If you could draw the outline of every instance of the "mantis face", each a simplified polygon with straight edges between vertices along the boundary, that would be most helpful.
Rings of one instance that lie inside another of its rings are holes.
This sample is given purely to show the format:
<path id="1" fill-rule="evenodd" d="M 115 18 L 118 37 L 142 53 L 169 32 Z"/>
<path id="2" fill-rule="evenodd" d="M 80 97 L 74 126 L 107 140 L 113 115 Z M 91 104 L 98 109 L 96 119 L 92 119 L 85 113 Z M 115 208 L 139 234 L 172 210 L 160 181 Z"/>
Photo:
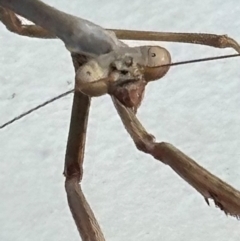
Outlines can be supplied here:
<path id="1" fill-rule="evenodd" d="M 137 80 L 140 80 L 136 82 L 131 82 L 122 86 L 123 87 L 119 86 L 114 93 L 114 94 L 125 106 L 132 107 L 134 112 L 136 112 L 142 101 L 144 95 L 145 85 L 150 81 L 156 80 L 164 76 L 169 70 L 170 66 L 163 66 L 171 63 L 171 57 L 169 52 L 164 48 L 157 46 L 141 46 L 137 52 L 114 61 L 114 67 L 119 71 L 125 71 Z"/>

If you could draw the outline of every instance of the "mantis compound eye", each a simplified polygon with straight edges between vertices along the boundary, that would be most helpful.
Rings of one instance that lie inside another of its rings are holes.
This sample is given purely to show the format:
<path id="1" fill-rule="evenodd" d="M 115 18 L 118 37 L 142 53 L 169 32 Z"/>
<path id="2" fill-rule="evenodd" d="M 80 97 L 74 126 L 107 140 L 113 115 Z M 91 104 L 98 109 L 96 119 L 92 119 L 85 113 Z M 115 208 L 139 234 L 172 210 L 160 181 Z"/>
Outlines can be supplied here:
<path id="1" fill-rule="evenodd" d="M 146 81 L 150 81 L 158 79 L 164 76 L 168 71 L 170 67 L 171 66 L 167 66 L 161 67 L 163 65 L 170 64 L 171 62 L 171 57 L 169 52 L 164 48 L 157 46 L 150 46 L 152 47 L 148 47 L 147 60 L 147 61 L 146 65 L 144 69 L 144 76 L 146 80 Z"/>
<path id="2" fill-rule="evenodd" d="M 97 61 L 93 60 L 91 60 L 84 65 L 79 68 L 76 74 L 75 79 L 75 90 L 80 91 L 85 94 L 91 96 L 100 96 L 106 94 L 108 90 L 108 84 L 109 80 L 105 75 L 105 73 L 99 65 Z"/>
<path id="3" fill-rule="evenodd" d="M 98 66 L 95 62 L 91 61 L 90 62 L 86 64 L 79 68 L 76 74 L 76 81 L 77 85 L 81 90 L 82 85 L 84 85 L 84 83 L 92 82 L 97 79 L 98 67 Z"/>

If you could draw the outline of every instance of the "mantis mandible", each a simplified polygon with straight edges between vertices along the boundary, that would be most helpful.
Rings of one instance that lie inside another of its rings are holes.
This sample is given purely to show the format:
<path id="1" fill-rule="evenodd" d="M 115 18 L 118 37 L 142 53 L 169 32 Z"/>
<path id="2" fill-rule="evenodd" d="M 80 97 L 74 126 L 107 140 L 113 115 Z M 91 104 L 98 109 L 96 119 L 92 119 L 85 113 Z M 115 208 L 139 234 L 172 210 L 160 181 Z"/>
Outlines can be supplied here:
<path id="1" fill-rule="evenodd" d="M 117 102 L 116 98 L 114 101 L 117 106 L 119 112 L 127 129 L 137 145 L 139 149 L 141 149 L 147 152 L 154 151 L 154 149 L 159 147 L 161 150 L 161 146 L 157 144 L 155 148 L 155 144 L 151 143 L 151 136 L 149 136 L 141 126 L 141 125 L 136 118 L 133 111 L 130 109 L 125 107 L 121 104 Z M 56 30 L 53 29 L 48 29 L 54 32 L 60 38 L 64 41 L 68 50 L 74 54 L 82 54 L 86 56 L 89 50 L 89 49 L 85 50 L 79 49 L 77 48 L 82 45 L 78 43 L 76 45 L 75 41 L 75 37 L 69 44 L 68 39 L 63 39 L 67 36 L 65 35 L 62 36 L 57 34 Z M 224 204 L 214 196 L 216 194 L 214 193 L 206 193 L 205 187 L 201 186 L 195 187 L 200 193 L 202 193 L 205 198 L 213 198 L 220 207 L 225 209 L 225 211 L 229 212 L 229 213 L 234 215 L 238 215 L 237 207 L 234 207 L 232 210 L 231 207 L 223 206 Z M 101 53 L 97 52 L 94 52 L 95 51 L 99 51 L 102 53 L 101 51 L 105 52 L 105 47 L 108 49 L 110 45 L 112 49 L 115 54 L 119 48 L 115 49 L 115 44 L 119 42 L 118 41 L 111 33 L 110 38 L 110 44 L 103 45 L 103 50 L 100 51 L 101 48 L 93 49 L 94 53 L 91 52 L 88 57 L 92 59 L 94 59 L 90 61 L 94 61 L 99 58 L 97 56 Z M 95 91 L 91 92 L 94 88 L 87 86 L 87 90 L 82 89 L 86 87 L 82 85 L 86 83 L 90 83 L 88 81 L 84 82 L 85 81 L 81 82 L 82 80 L 82 72 L 78 70 L 77 74 L 76 75 L 76 86 L 83 92 L 85 91 L 85 94 L 92 95 L 94 95 Z M 20 11 L 16 6 L 16 10 L 15 7 L 13 10 L 23 16 L 29 19 L 39 25 L 41 25 L 46 28 L 47 27 L 49 28 L 49 21 L 46 26 L 38 21 L 33 19 L 32 16 L 24 16 L 26 14 L 22 12 L 17 12 Z M 122 78 L 121 73 L 122 69 L 116 69 L 116 75 L 118 76 L 113 76 L 120 79 Z M 233 44 L 232 45 L 233 48 L 234 46 L 237 51 L 239 49 L 237 44 L 232 40 L 229 42 Z M 38 1 L 21 1 L 21 3 L 25 3 L 29 5 L 30 4 L 34 2 L 36 3 Z M 86 65 L 88 69 L 89 66 L 88 63 L 84 66 L 79 69 L 81 70 L 85 70 Z M 50 15 L 56 22 L 57 17 L 56 19 L 53 14 L 55 12 L 51 12 Z M 103 240 L 101 239 L 97 239 L 98 237 L 91 236 L 91 240 Z M 66 182 L 66 183 L 70 185 L 65 187 L 72 189 L 72 183 Z M 136 127 L 140 127 L 140 132 L 133 130 L 135 126 Z M 108 62 L 106 66 L 108 67 L 110 62 L 115 64 L 114 66 L 116 67 L 116 62 L 112 61 Z M 4 5 L 4 1 L 0 1 L 0 2 L 4 7 L 8 7 L 12 8 L 9 6 Z M 104 84 L 109 83 L 109 79 L 104 79 Z M 5 4 L 14 4 L 14 1 L 7 1 L 9 2 Z M 41 5 L 37 9 L 37 11 L 41 12 L 40 9 L 41 9 Z M 26 9 L 26 6 L 22 5 L 22 10 Z M 97 61 L 97 63 L 105 63 L 107 62 L 101 61 Z M 103 88 L 103 94 L 107 92 L 107 90 Z M 182 172 L 181 167 L 179 171 L 178 167 L 177 166 L 177 171 Z M 129 123 L 134 123 L 134 126 L 129 125 Z M 158 158 L 162 159 L 162 155 L 161 157 L 160 153 Z M 100 94 L 102 94 L 102 89 L 100 89 Z M 120 46 L 124 49 L 126 47 L 124 46 Z M 217 180 L 215 179 L 214 180 L 210 180 L 214 182 Z M 108 35 L 108 33 L 101 30 L 102 31 Z M 99 88 L 97 85 L 97 90 L 98 92 Z M 70 28 L 66 27 L 67 31 Z M 201 169 L 197 170 L 200 171 L 204 171 Z M 68 176 L 68 175 L 65 171 L 65 175 Z M 29 11 L 29 13 L 34 13 L 31 11 Z M 122 60 L 120 57 L 120 64 Z M 107 72 L 107 76 L 109 74 L 108 70 Z M 34 14 L 32 15 L 36 16 L 38 15 Z M 60 33 L 62 33 L 62 30 L 60 30 Z M 89 44 L 85 46 L 89 47 Z M 169 148 L 172 149 L 171 145 Z M 193 176 L 189 179 L 194 178 Z M 77 31 L 78 33 L 82 31 Z M 101 71 L 102 67 L 102 65 L 100 69 Z M 99 95 L 99 91 L 98 93 L 96 95 Z M 141 137 L 139 141 L 139 136 Z M 176 154 L 176 150 L 174 149 L 174 150 Z M 73 173 L 70 173 L 70 177 L 71 175 Z M 46 12 L 44 12 L 45 16 Z M 130 48 L 129 51 L 125 51 L 130 52 Z M 113 78 L 113 82 L 115 81 Z M 150 139 L 150 143 L 148 142 Z M 157 154 L 155 153 L 155 155 L 159 155 Z M 74 185 L 76 184 L 74 181 Z M 131 74 L 133 73 L 128 72 Z M 220 184 L 222 184 L 221 181 Z M 66 20 L 65 18 L 64 21 Z M 78 41 L 78 36 L 77 39 Z M 101 55 L 100 58 L 102 57 Z M 139 143 L 140 140 L 140 145 Z"/>

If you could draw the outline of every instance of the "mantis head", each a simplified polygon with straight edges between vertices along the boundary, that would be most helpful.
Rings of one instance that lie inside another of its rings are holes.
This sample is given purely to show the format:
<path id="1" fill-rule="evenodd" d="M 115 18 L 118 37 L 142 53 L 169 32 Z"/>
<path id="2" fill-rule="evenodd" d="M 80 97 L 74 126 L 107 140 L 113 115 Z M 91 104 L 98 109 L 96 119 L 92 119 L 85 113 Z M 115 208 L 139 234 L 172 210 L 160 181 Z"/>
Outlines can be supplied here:
<path id="1" fill-rule="evenodd" d="M 142 47 L 123 49 L 116 53 L 114 52 L 107 55 L 100 56 L 99 58 L 91 60 L 81 67 L 79 69 L 76 74 L 76 89 L 90 96 L 100 96 L 107 93 L 113 95 L 122 103 L 127 107 L 132 107 L 135 112 L 136 112 L 142 101 L 146 84 L 151 81 L 161 78 L 166 74 L 170 67 L 161 65 L 171 64 L 171 58 L 169 52 L 164 48 L 156 46 L 144 46 Z"/>

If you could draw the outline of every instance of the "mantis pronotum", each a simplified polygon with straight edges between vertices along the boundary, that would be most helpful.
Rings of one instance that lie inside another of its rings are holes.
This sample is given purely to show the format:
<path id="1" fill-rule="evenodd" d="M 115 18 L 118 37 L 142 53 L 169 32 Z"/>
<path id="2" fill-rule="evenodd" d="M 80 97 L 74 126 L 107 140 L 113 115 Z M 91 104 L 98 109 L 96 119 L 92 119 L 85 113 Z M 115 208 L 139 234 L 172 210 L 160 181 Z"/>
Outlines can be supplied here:
<path id="1" fill-rule="evenodd" d="M 146 119 L 143 121 L 145 121 L 150 118 L 150 113 L 151 115 L 151 118 L 154 118 L 153 120 L 154 122 L 152 123 L 156 123 L 156 121 L 159 125 L 156 128 L 152 128 L 154 129 L 153 133 L 157 136 L 164 140 L 167 139 L 162 136 L 164 130 L 162 128 L 164 128 L 164 123 L 161 123 L 161 121 L 165 121 L 165 126 L 169 124 L 167 123 L 171 120 L 162 120 L 162 118 L 165 119 L 165 116 L 159 115 L 161 116 L 155 117 L 155 115 L 158 111 L 161 112 L 161 108 L 157 109 L 154 112 L 152 108 L 152 106 L 147 109 L 151 112 L 149 113 L 147 113 L 147 117 L 142 117 L 139 119 Z M 157 87 L 158 91 L 157 92 L 158 96 L 157 96 L 156 100 L 152 104 L 154 103 L 154 105 L 159 104 L 160 107 L 161 107 L 162 104 L 167 102 L 163 102 L 168 100 L 161 100 L 162 97 L 160 96 L 159 95 L 161 95 L 161 89 Z M 191 145 L 194 145 L 195 148 L 195 145 L 197 150 L 200 143 L 197 143 L 198 140 L 196 140 L 197 138 L 201 138 L 200 134 L 195 140 L 195 137 L 194 140 L 196 143 L 197 144 L 192 143 L 193 141 L 193 139 L 189 144 L 189 146 L 187 142 L 186 144 L 188 148 L 183 148 L 186 149 L 191 148 Z M 157 199 L 158 201 L 155 200 L 155 202 L 161 202 L 162 198 L 163 199 L 165 198 L 163 197 L 166 193 L 167 192 L 162 193 L 162 191 L 160 191 L 158 199 Z M 202 79 L 203 72 L 200 73 L 201 76 L 195 73 L 193 74 L 196 79 L 196 80 L 193 81 L 202 81 L 198 79 Z M 98 167 L 96 167 L 96 162 L 93 166 L 93 170 L 95 168 L 101 169 L 105 167 L 103 165 L 106 163 L 100 163 Z M 202 149 L 200 153 L 201 155 L 200 154 L 201 160 L 202 159 L 206 159 L 205 154 L 203 158 L 203 154 L 205 151 L 205 149 Z M 168 186 L 168 192 L 175 192 L 175 191 L 174 187 L 169 186 L 169 183 Z M 53 158 L 50 158 L 51 162 L 49 160 L 49 167 L 50 167 L 55 164 Z M 181 195 L 181 199 L 184 199 L 183 203 L 181 203 L 181 208 L 183 208 L 184 202 L 186 203 L 187 196 L 183 198 Z M 178 78 L 178 82 L 184 81 L 181 76 L 175 76 L 175 78 Z M 120 237 L 124 237 L 125 229 L 119 234 Z M 150 160 L 146 164 L 145 168 L 149 168 L 147 167 L 150 165 L 152 165 Z M 161 170 L 160 171 L 159 168 L 156 171 L 156 176 L 160 175 Z M 159 131 L 158 136 L 157 133 L 156 135 L 157 131 L 156 129 L 160 128 L 159 126 L 160 124 L 161 126 L 161 131 Z M 128 145 L 127 145 L 123 147 L 125 148 L 120 149 L 123 151 L 127 148 L 129 149 Z M 166 76 L 165 80 L 166 85 L 171 85 L 171 83 L 167 83 L 167 78 Z M 233 81 L 231 77 L 226 83 L 228 84 L 232 81 Z M 121 159 L 125 159 L 131 158 L 126 155 L 126 157 L 121 157 Z M 176 142 L 180 142 L 178 145 L 181 148 L 179 145 L 181 142 L 181 138 L 178 140 L 177 138 Z M 115 237 L 119 235 L 116 235 L 116 231 L 115 230 L 113 234 L 111 234 Z M 149 97 L 146 99 L 149 99 L 151 95 L 151 93 L 148 93 L 147 97 Z M 163 185 L 160 182 L 156 189 L 160 189 L 159 185 Z M 160 190 L 156 190 L 154 189 L 156 188 L 152 188 L 152 192 L 158 191 Z M 173 102 L 171 106 L 168 106 L 168 108 L 173 108 L 171 107 L 175 104 Z M 233 235 L 232 238 L 234 235 L 234 231 L 231 230 L 231 235 Z M 100 139 L 100 136 L 97 140 L 99 141 L 102 140 L 102 136 Z M 221 162 L 219 160 L 220 156 L 216 159 L 218 160 L 217 163 Z M 148 179 L 144 179 L 146 180 L 142 182 L 149 182 L 149 180 Z M 181 186 L 184 185 L 182 181 L 180 186 L 179 184 L 179 187 L 183 187 Z M 166 207 L 166 203 L 164 203 L 163 208 L 168 208 Z M 157 82 L 152 85 L 155 85 L 160 84 L 160 80 L 158 84 Z M 183 128 L 182 123 L 181 124 L 179 127 L 179 128 Z M 139 157 L 138 158 L 141 159 L 144 157 L 142 155 Z M 158 179 L 162 182 L 164 181 L 162 177 L 161 179 Z M 212 77 L 209 81 L 213 82 L 213 78 Z M 169 203 L 167 205 L 170 205 L 171 203 L 171 202 L 168 198 Z M 231 37 L 231 35 L 226 29 L 225 33 L 226 31 Z M 165 172 L 164 170 L 161 174 L 165 176 L 164 172 Z M 168 215 L 172 214 L 173 211 L 170 212 L 172 213 L 168 212 Z M 88 171 L 85 171 L 84 176 L 85 179 L 85 176 L 87 172 Z M 187 131 L 187 127 L 184 133 L 185 135 Z M 120 165 L 124 165 L 121 160 Z M 192 189 L 190 189 L 188 193 L 192 192 Z M 158 229 L 154 231 L 155 233 L 159 231 Z M 110 142 L 115 140 L 114 139 L 114 138 L 112 138 Z M 228 159 L 225 155 L 225 160 L 229 160 Z M 102 204 L 100 207 L 99 205 L 99 210 L 101 210 L 101 209 Z M 170 94 L 173 95 L 173 94 L 177 95 L 176 91 L 175 93 Z M 197 204 L 195 203 L 191 204 L 197 206 Z M 173 130 L 170 129 L 169 131 L 175 131 L 175 129 Z M 171 175 L 170 178 L 174 178 L 172 177 L 175 175 Z M 182 86 L 182 88 L 186 88 L 186 86 Z M 232 92 L 228 94 L 232 96 Z M 134 163 L 137 165 L 138 165 L 135 160 Z M 208 210 L 207 208 L 207 212 L 210 212 L 209 208 Z M 188 231 L 187 227 L 184 231 Z M 166 168 L 165 166 L 161 168 L 162 169 Z M 146 235 L 145 241 L 146 240 L 148 239 Z M 206 148 L 206 145 L 204 145 L 202 146 Z M 165 219 L 165 217 L 160 217 L 163 219 Z M 205 66 L 208 66 L 210 69 L 209 64 Z M 58 159 L 60 158 L 61 160 L 61 156 L 59 156 Z M 180 131 L 178 128 L 176 131 Z M 110 157 L 106 157 L 111 159 L 113 159 Z M 237 161 L 236 163 L 236 169 L 237 167 Z M 19 166 L 19 172 L 21 171 Z M 153 172 L 153 170 L 151 170 L 151 172 L 152 174 Z M 95 186 L 93 190 L 95 190 L 96 187 Z M 155 209 L 155 210 L 159 212 L 159 210 Z M 141 219 L 141 217 L 136 218 L 139 219 Z M 157 218 L 155 222 L 158 222 Z M 108 228 L 104 228 L 104 232 L 106 229 Z M 218 79 L 218 83 L 220 80 L 221 79 Z M 191 109 L 191 111 L 194 111 L 192 108 Z M 126 138 L 125 135 L 123 140 Z M 173 188 L 174 190 L 174 191 L 170 189 Z M 228 222 L 231 222 L 229 219 L 228 220 Z M 126 230 L 126 234 L 128 231 L 129 230 Z M 221 78 L 222 82 L 223 81 L 222 79 L 222 75 Z M 191 116 L 189 116 L 192 118 L 195 118 Z M 165 136 L 167 134 L 167 130 L 166 132 Z M 158 165 L 155 166 L 156 169 Z M 109 186 L 109 181 L 106 185 L 108 184 Z M 144 186 L 147 188 L 148 188 L 148 186 Z M 151 102 L 151 99 L 148 101 Z M 228 166 L 229 166 L 229 164 L 225 165 Z M 192 84 L 190 83 L 188 82 L 188 84 Z M 180 101 L 179 99 L 176 101 Z M 100 126 L 99 124 L 99 128 L 101 128 Z M 200 159 L 200 158 L 196 157 L 198 159 Z M 35 160 L 31 160 L 32 162 Z M 42 162 L 45 160 L 41 160 Z M 134 177 L 134 181 L 136 181 Z M 180 182 L 179 180 L 176 182 Z M 45 188 L 47 187 L 43 187 L 41 188 Z M 98 198 L 97 196 L 94 198 Z M 204 209 L 203 207 L 203 211 L 204 213 Z M 101 215 L 97 215 L 97 217 L 99 216 Z M 180 229 L 179 227 L 179 231 L 180 233 Z M 178 90 L 180 91 L 180 89 L 177 89 Z M 154 116 L 154 117 L 152 117 L 153 114 Z M 107 125 L 106 121 L 105 124 Z M 177 201 L 179 198 L 178 196 Z M 188 208 L 189 208 L 190 204 L 189 207 L 187 204 Z M 119 217 L 118 222 L 120 219 Z M 109 237 L 110 235 L 106 236 Z M 11 37 L 13 37 L 12 34 Z M 209 51 L 210 50 L 206 51 L 209 52 Z M 59 68 L 58 71 L 60 71 Z M 180 72 L 181 71 L 177 72 L 180 73 Z M 172 98 L 170 95 L 169 98 L 171 97 Z M 202 113 L 203 115 L 205 114 L 203 113 Z M 95 138 L 97 137 L 95 136 L 94 136 Z M 136 159 L 138 157 L 134 158 Z M 146 158 L 147 160 L 149 159 L 147 158 Z M 150 177 L 151 177 L 151 175 L 150 173 Z M 122 178 L 120 177 L 119 177 L 120 179 Z M 233 183 L 233 181 L 230 182 Z M 95 201 L 98 202 L 98 200 Z M 123 202 L 125 201 L 123 200 L 122 200 Z M 144 203 L 141 204 L 144 205 Z M 171 208 L 173 208 L 172 205 Z M 196 220 L 195 220 L 196 222 L 198 221 Z M 148 223 L 144 224 L 147 225 L 147 224 Z M 235 225 L 235 224 L 236 223 L 232 224 Z M 159 226 L 161 226 L 160 223 Z M 159 232 L 162 233 L 162 232 L 163 231 Z M 109 239 L 107 238 L 106 238 L 107 240 Z M 40 42 L 39 45 L 41 44 Z M 219 76 L 219 71 L 218 74 Z M 170 72 L 169 75 L 170 77 Z M 202 101 L 201 99 L 200 102 Z M 103 101 L 102 104 L 104 103 Z M 114 137 L 117 138 L 119 137 Z M 118 145 L 117 142 L 116 144 Z M 238 150 L 233 150 L 236 151 Z M 52 152 L 51 154 L 53 155 Z M 104 162 L 106 161 L 105 159 Z M 137 188 L 137 183 L 136 186 Z M 103 188 L 105 187 L 100 187 Z M 91 199 L 90 202 L 91 204 Z M 119 202 L 120 204 L 120 199 Z M 95 212 L 95 207 L 94 210 Z M 160 213 L 159 215 L 161 216 Z M 173 215 L 175 216 L 174 213 Z M 112 221 L 111 224 L 112 226 Z M 100 224 L 102 227 L 101 223 Z M 175 226 L 174 229 L 176 228 Z M 154 238 L 155 240 L 155 235 Z M 26 41 L 25 39 L 24 41 Z M 218 52 L 220 52 L 219 50 Z M 162 81 L 164 81 L 163 79 Z M 178 87 L 180 88 L 180 86 Z M 159 101 L 159 103 L 157 102 Z M 176 119 L 175 121 L 177 121 Z M 119 141 L 121 141 L 120 139 Z M 110 144 L 109 142 L 108 144 Z M 195 154 L 194 156 L 196 156 Z M 156 163 L 158 164 L 160 163 Z M 87 165 L 86 163 L 85 165 Z M 148 169 L 144 169 L 146 170 Z M 150 172 L 150 170 L 148 171 Z M 172 174 L 172 172 L 170 173 Z M 43 176 L 42 178 L 44 178 Z M 114 206 L 113 204 L 112 206 Z M 122 211 L 124 211 L 123 209 Z M 116 225 L 118 225 L 117 223 Z M 204 230 L 203 228 L 202 230 Z M 130 230 L 129 232 L 131 232 Z M 142 239 L 144 239 L 143 237 Z M 224 33 L 224 30 L 223 31 Z M 231 67 L 232 69 L 232 66 Z M 216 75 L 216 72 L 215 73 Z M 190 97 L 189 98 L 190 100 Z M 171 101 L 170 102 L 171 104 Z M 180 104 L 179 105 L 180 107 Z M 97 119 L 97 116 L 96 117 Z M 112 116 L 111 117 L 112 119 Z M 66 122 L 67 124 L 67 121 Z M 190 126 L 191 128 L 191 125 Z M 202 129 L 202 126 L 201 127 Z M 97 146 L 97 143 L 96 144 Z M 215 165 L 216 167 L 216 164 Z M 125 187 L 126 189 L 126 186 Z M 171 197 L 172 199 L 172 196 Z M 200 206 L 200 203 L 199 204 Z M 107 206 L 106 207 L 107 209 Z M 214 219 L 215 221 L 215 218 Z M 164 227 L 164 224 L 163 225 Z"/>

